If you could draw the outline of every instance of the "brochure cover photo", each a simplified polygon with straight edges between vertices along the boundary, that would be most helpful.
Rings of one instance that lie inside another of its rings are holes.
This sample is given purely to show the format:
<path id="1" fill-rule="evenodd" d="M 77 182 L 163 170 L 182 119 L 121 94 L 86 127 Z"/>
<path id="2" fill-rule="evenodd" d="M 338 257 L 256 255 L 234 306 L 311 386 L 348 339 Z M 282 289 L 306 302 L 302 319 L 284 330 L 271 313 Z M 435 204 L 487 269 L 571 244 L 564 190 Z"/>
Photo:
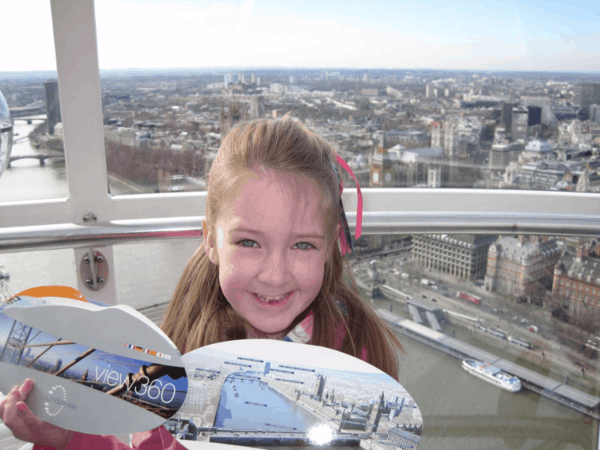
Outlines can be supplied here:
<path id="1" fill-rule="evenodd" d="M 337 351 L 315 346 L 270 340 L 240 340 L 216 344 L 198 349 L 183 356 L 188 376 L 188 396 L 180 411 L 164 424 L 180 441 L 199 441 L 259 447 L 333 446 L 337 448 L 358 446 L 376 449 L 416 448 L 422 435 L 423 421 L 419 408 L 408 392 L 394 379 L 363 361 Z"/>
<path id="2" fill-rule="evenodd" d="M 142 346 L 149 340 L 147 335 L 157 333 L 151 326 L 135 327 L 140 318 L 121 310 L 111 317 L 112 324 L 101 340 L 94 336 L 91 329 L 104 326 L 100 314 L 110 308 L 93 303 L 61 299 L 18 296 L 0 307 L 0 391 L 8 393 L 13 386 L 28 378 L 34 380 L 35 386 L 27 402 L 34 413 L 42 420 L 76 431 L 95 434 L 118 434 L 142 431 L 156 427 L 175 414 L 183 404 L 188 390 L 187 376 L 180 355 L 170 340 L 159 350 Z M 47 322 L 58 321 L 63 323 L 65 335 L 55 335 L 26 323 L 30 316 L 35 323 L 35 310 L 43 306 Z M 128 338 L 126 332 L 118 336 L 116 341 L 109 336 L 114 327 L 137 329 Z M 77 336 L 82 330 L 74 330 L 69 325 L 74 320 L 87 322 L 87 336 Z M 24 321 L 16 320 L 16 308 L 20 308 Z M 76 302 L 76 306 L 71 308 L 69 302 Z"/>

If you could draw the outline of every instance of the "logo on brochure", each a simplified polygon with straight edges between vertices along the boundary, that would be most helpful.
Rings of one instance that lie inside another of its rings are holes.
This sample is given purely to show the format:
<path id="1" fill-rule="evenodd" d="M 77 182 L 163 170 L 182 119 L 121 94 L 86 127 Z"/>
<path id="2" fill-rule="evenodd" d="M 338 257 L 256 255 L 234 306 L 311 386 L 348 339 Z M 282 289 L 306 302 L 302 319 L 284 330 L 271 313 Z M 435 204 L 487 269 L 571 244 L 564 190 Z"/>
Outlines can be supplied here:
<path id="1" fill-rule="evenodd" d="M 50 389 L 46 395 L 45 399 L 44 408 L 46 413 L 50 416 L 55 416 L 62 412 L 62 410 L 66 407 L 69 409 L 73 410 L 77 409 L 77 406 L 66 401 L 67 396 L 65 388 L 61 385 L 55 385 Z"/>

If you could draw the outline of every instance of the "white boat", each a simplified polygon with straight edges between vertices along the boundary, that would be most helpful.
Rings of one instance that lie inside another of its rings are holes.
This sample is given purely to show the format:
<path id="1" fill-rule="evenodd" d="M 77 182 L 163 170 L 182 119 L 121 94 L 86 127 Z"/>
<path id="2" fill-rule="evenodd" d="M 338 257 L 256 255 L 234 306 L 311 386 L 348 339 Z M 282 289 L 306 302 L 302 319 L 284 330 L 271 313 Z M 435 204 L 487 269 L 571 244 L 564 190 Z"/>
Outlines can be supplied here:
<path id="1" fill-rule="evenodd" d="M 513 376 L 501 371 L 498 367 L 472 359 L 464 359 L 461 366 L 468 372 L 475 376 L 504 389 L 510 392 L 518 392 L 521 388 L 521 383 L 519 377 Z"/>

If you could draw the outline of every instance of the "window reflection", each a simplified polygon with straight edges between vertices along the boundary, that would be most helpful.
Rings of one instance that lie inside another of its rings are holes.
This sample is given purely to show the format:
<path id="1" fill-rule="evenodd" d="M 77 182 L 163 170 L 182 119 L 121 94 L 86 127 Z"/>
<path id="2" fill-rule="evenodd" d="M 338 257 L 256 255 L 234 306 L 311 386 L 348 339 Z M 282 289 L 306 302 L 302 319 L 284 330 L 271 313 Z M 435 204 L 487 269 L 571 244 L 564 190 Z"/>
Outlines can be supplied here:
<path id="1" fill-rule="evenodd" d="M 357 254 L 350 265 L 362 295 L 387 317 L 400 322 L 395 328 L 407 351 L 400 363 L 400 380 L 421 403 L 425 424 L 423 444 L 433 445 L 437 438 L 445 438 L 437 444 L 445 448 L 458 448 L 474 444 L 482 448 L 525 448 L 558 439 L 577 448 L 595 448 L 600 394 L 598 390 L 600 308 L 596 297 L 588 293 L 600 292 L 600 281 L 594 278 L 600 258 L 600 243 L 597 239 L 548 236 L 498 235 L 401 235 L 363 236 L 357 242 Z M 520 376 L 523 388 L 516 394 L 474 378 L 462 368 L 461 361 L 467 355 L 475 356 L 507 373 Z M 560 425 L 573 430 L 556 433 L 554 428 Z M 484 256 L 483 270 L 478 271 L 481 252 Z M 499 422 L 505 424 L 503 432 L 496 427 Z M 566 290 L 565 286 L 577 286 L 577 290 Z"/>

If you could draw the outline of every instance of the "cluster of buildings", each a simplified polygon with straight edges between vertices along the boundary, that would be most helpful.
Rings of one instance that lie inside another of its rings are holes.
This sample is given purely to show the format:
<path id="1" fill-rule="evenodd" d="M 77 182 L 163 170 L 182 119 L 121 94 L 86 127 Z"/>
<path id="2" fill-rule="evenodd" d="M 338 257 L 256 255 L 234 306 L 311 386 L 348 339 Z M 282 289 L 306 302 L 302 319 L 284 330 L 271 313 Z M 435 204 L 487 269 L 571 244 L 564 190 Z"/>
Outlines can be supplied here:
<path id="1" fill-rule="evenodd" d="M 532 76 L 513 74 L 478 74 L 473 72 L 420 70 L 282 70 L 262 70 L 231 73 L 206 72 L 123 75 L 107 73 L 101 78 L 106 140 L 121 146 L 194 153 L 205 162 L 184 175 L 202 179 L 218 149 L 222 138 L 234 124 L 242 120 L 263 117 L 279 117 L 290 112 L 331 142 L 354 170 L 362 186 L 443 188 L 449 187 L 571 190 L 594 191 L 600 188 L 598 149 L 600 142 L 600 83 L 564 74 L 554 80 L 551 73 Z M 46 101 L 49 119 L 49 134 L 61 122 L 56 82 L 0 80 L 0 86 L 11 107 L 21 107 L 36 101 Z"/>
<path id="2" fill-rule="evenodd" d="M 546 293 L 551 293 L 570 314 L 588 310 L 600 312 L 600 240 L 588 238 L 560 238 L 544 236 L 435 235 L 413 235 L 412 257 L 415 263 L 428 270 L 444 274 L 458 281 L 465 280 L 483 280 L 483 286 L 487 291 L 529 299 L 533 302 L 543 301 Z"/>
<path id="3" fill-rule="evenodd" d="M 331 424 L 336 424 L 337 431 L 349 433 L 354 432 L 370 434 L 384 439 L 372 447 L 380 449 L 390 446 L 405 448 L 414 448 L 419 444 L 423 430 L 422 421 L 406 421 L 406 413 L 403 420 L 399 420 L 403 410 L 411 410 L 417 408 L 413 400 L 396 395 L 394 400 L 386 400 L 384 392 L 369 402 L 358 403 L 336 400 L 335 390 L 325 391 L 327 378 L 318 373 L 310 391 L 299 389 L 294 390 L 295 401 L 308 407 Z M 381 426 L 385 420 L 386 426 Z"/>

